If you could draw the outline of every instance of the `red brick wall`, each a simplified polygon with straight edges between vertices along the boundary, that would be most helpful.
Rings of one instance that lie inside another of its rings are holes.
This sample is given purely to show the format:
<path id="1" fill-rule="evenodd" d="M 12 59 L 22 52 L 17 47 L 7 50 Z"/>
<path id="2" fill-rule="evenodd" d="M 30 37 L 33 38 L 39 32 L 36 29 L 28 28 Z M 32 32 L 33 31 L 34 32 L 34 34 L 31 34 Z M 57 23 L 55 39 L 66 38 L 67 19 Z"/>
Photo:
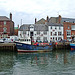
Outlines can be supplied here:
<path id="1" fill-rule="evenodd" d="M 71 36 L 74 32 L 74 36 L 75 34 L 75 30 L 73 31 L 72 32 L 71 27 L 73 25 L 75 25 L 75 23 L 64 22 L 63 24 L 64 28 L 64 39 L 68 40 L 67 39 L 67 31 L 66 30 L 71 30 Z M 68 25 L 70 28 L 68 29 Z"/>
<path id="2" fill-rule="evenodd" d="M 10 25 L 10 21 L 6 21 L 6 25 L 4 25 L 4 21 L 0 21 L 0 35 L 3 34 L 3 28 L 6 27 L 8 29 L 6 30 L 8 35 L 11 36 L 9 35 L 14 34 L 14 23 L 12 21 Z M 11 27 L 11 31 L 10 29 Z"/>
<path id="3" fill-rule="evenodd" d="M 18 29 L 14 29 L 14 35 L 17 35 L 18 37 Z"/>

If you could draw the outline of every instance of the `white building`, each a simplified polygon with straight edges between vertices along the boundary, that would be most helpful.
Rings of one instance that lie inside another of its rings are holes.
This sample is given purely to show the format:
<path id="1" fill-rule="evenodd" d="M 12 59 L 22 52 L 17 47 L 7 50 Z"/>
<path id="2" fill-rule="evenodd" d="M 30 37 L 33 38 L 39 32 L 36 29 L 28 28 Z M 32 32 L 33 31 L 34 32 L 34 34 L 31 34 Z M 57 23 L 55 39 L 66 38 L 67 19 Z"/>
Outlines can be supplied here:
<path id="1" fill-rule="evenodd" d="M 48 27 L 49 37 L 49 41 L 54 40 L 59 40 L 63 39 L 63 25 L 62 24 L 58 24 L 50 23 Z"/>
<path id="2" fill-rule="evenodd" d="M 19 39 L 22 38 L 27 38 L 32 36 L 32 38 L 36 43 L 36 39 L 38 42 L 38 40 L 43 42 L 46 41 L 51 42 L 49 41 L 56 40 L 63 39 L 63 25 L 59 24 L 48 24 L 50 25 L 42 24 L 27 24 L 29 25 L 25 24 L 21 26 L 18 32 Z"/>

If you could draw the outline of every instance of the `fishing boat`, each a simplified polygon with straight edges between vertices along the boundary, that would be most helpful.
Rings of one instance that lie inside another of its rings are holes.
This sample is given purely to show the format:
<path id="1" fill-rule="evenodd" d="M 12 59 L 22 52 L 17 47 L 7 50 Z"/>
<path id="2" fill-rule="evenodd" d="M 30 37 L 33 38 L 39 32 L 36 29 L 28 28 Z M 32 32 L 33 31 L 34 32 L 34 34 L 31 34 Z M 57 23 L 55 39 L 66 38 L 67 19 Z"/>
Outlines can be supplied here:
<path id="1" fill-rule="evenodd" d="M 70 43 L 71 49 L 71 50 L 75 50 L 75 43 Z"/>
<path id="2" fill-rule="evenodd" d="M 19 39 L 21 40 L 14 42 L 16 43 L 17 51 L 20 52 L 47 52 L 52 51 L 53 48 L 52 43 L 51 43 L 44 45 L 43 46 L 43 42 L 41 46 L 39 43 L 35 44 L 32 44 L 31 39 L 27 38 L 28 39 Z"/>

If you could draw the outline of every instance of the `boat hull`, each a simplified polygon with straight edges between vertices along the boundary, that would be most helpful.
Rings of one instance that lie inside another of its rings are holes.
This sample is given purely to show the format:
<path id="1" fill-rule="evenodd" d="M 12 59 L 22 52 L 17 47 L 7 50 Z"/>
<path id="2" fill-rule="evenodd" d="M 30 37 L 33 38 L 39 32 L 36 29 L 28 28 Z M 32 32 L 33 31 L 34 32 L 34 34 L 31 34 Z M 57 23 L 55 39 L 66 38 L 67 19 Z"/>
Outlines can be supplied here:
<path id="1" fill-rule="evenodd" d="M 75 50 L 75 43 L 70 43 L 71 49 L 71 50 Z"/>
<path id="2" fill-rule="evenodd" d="M 23 43 L 17 42 L 16 43 L 17 51 L 20 52 L 47 52 L 52 51 L 53 47 L 51 43 L 51 45 L 42 46 L 32 45 Z"/>

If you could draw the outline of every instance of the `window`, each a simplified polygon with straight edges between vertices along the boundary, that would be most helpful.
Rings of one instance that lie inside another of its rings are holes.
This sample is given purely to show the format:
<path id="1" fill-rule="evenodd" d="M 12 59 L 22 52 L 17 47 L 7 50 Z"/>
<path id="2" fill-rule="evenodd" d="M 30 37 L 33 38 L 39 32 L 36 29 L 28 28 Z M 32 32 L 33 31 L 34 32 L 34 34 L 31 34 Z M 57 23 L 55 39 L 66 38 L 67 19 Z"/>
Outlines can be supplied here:
<path id="1" fill-rule="evenodd" d="M 55 37 L 57 34 L 57 32 L 55 32 Z"/>
<path id="2" fill-rule="evenodd" d="M 61 40 L 63 38 L 59 37 L 58 36 L 58 40 Z"/>
<path id="3" fill-rule="evenodd" d="M 21 39 L 22 37 L 22 35 L 20 34 Z"/>
<path id="4" fill-rule="evenodd" d="M 57 36 L 56 39 L 57 41 Z"/>
<path id="5" fill-rule="evenodd" d="M 53 37 L 49 38 L 52 39 L 52 38 Z"/>
<path id="6" fill-rule="evenodd" d="M 51 35 L 52 37 L 52 33 L 51 31 Z"/>
<path id="7" fill-rule="evenodd" d="M 37 34 L 40 34 L 40 31 L 37 31 Z"/>
<path id="8" fill-rule="evenodd" d="M 67 37 L 67 40 L 72 39 L 69 37 Z"/>
<path id="9" fill-rule="evenodd" d="M 4 25 L 6 25 L 6 21 L 4 21 Z"/>
<path id="10" fill-rule="evenodd" d="M 55 29 L 57 29 L 56 26 Z"/>
<path id="11" fill-rule="evenodd" d="M 23 34 L 26 34 L 26 31 L 23 31 Z"/>
<path id="12" fill-rule="evenodd" d="M 6 32 L 7 28 L 5 27 L 3 28 L 4 32 L 5 34 L 7 31 Z"/>
<path id="13" fill-rule="evenodd" d="M 75 25 L 72 25 L 71 28 L 71 30 L 75 30 Z"/>
<path id="14" fill-rule="evenodd" d="M 52 30 L 52 25 L 51 28 Z"/>
<path id="15" fill-rule="evenodd" d="M 47 33 L 47 31 L 44 31 L 45 36 Z"/>
<path id="16" fill-rule="evenodd" d="M 70 29 L 69 25 L 68 28 L 69 29 Z"/>
<path id="17" fill-rule="evenodd" d="M 62 27 L 59 27 L 59 31 L 61 28 Z"/>
<path id="18" fill-rule="evenodd" d="M 70 36 L 71 34 L 72 33 L 67 31 L 67 36 Z"/>
<path id="19" fill-rule="evenodd" d="M 44 37 L 43 39 L 44 41 L 47 40 L 47 37 Z"/>
<path id="20" fill-rule="evenodd" d="M 58 32 L 58 35 L 62 35 L 62 32 Z"/>
<path id="21" fill-rule="evenodd" d="M 40 37 L 37 37 L 37 40 L 40 40 Z"/>
<path id="22" fill-rule="evenodd" d="M 53 39 L 54 41 L 54 36 Z"/>

